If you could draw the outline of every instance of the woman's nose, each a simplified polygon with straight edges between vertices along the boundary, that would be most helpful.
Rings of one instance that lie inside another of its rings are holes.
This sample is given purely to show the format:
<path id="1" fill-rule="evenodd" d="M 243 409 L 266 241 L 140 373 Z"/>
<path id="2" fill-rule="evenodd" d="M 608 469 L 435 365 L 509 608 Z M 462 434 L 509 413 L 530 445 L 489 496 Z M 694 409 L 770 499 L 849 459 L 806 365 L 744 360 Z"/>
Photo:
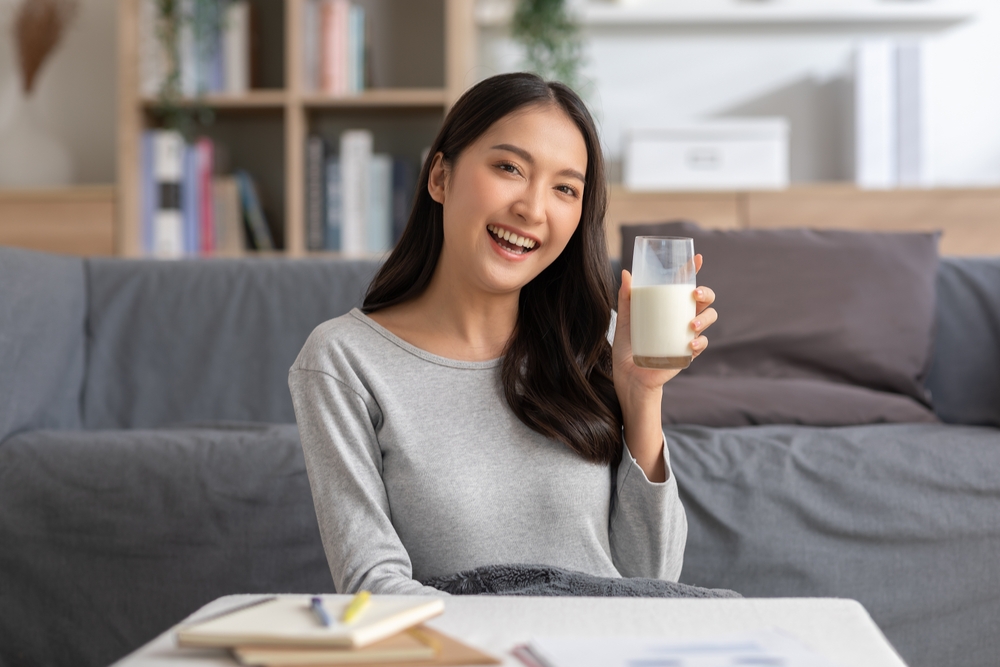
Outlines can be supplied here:
<path id="1" fill-rule="evenodd" d="M 533 225 L 539 224 L 545 220 L 545 205 L 544 190 L 539 186 L 529 186 L 522 191 L 521 195 L 515 203 L 514 212 L 528 223 Z"/>

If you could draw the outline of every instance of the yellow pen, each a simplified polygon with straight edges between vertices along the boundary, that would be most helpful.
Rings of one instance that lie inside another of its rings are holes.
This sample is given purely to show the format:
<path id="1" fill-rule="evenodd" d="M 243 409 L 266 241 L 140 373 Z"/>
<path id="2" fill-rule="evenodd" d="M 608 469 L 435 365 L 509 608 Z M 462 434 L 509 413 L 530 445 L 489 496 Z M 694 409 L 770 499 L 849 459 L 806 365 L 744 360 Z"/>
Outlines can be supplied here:
<path id="1" fill-rule="evenodd" d="M 349 623 L 357 619 L 367 607 L 370 602 L 371 593 L 363 590 L 358 593 L 348 604 L 344 610 L 340 621 L 344 623 Z"/>

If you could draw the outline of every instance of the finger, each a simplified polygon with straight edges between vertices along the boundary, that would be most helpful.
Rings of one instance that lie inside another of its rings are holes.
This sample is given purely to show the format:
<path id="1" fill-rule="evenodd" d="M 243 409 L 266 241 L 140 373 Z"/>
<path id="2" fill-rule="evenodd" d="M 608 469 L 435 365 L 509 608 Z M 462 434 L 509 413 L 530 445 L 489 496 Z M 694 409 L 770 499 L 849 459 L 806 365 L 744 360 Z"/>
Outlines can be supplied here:
<path id="1" fill-rule="evenodd" d="M 701 333 L 718 320 L 718 315 L 714 308 L 708 308 L 698 315 L 695 320 L 692 321 L 692 327 L 696 333 Z"/>
<path id="2" fill-rule="evenodd" d="M 692 353 L 692 357 L 696 357 L 700 355 L 706 349 L 708 345 L 708 341 L 707 337 L 703 336 L 698 336 L 692 341 L 691 345 Z"/>
<path id="3" fill-rule="evenodd" d="M 623 268 L 621 285 L 618 296 L 618 306 L 616 324 L 616 341 L 618 338 L 618 333 L 621 332 L 629 331 L 630 319 L 631 278 L 631 274 Z"/>
<path id="4" fill-rule="evenodd" d="M 710 305 L 715 302 L 716 296 L 715 291 L 706 286 L 700 286 L 695 289 L 695 299 L 699 304 Z"/>
<path id="5" fill-rule="evenodd" d="M 621 286 L 619 290 L 619 302 L 626 301 L 630 301 L 631 287 L 631 273 L 623 268 L 621 276 Z"/>
<path id="6" fill-rule="evenodd" d="M 703 256 L 700 254 L 696 254 L 694 259 L 696 274 L 700 271 L 703 264 Z"/>

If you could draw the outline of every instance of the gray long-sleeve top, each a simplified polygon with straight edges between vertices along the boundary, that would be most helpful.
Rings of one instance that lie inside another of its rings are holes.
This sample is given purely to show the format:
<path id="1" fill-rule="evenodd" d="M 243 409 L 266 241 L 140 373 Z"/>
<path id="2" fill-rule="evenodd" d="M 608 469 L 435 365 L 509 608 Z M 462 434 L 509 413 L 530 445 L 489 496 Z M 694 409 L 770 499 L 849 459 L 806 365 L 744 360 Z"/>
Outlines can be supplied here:
<path id="1" fill-rule="evenodd" d="M 664 483 L 650 483 L 623 443 L 623 459 L 616 472 L 607 466 L 588 462 L 564 445 L 535 432 L 518 420 L 506 403 L 499 378 L 500 360 L 470 362 L 447 359 L 410 345 L 356 309 L 314 329 L 289 372 L 289 383 L 323 543 L 337 592 L 350 593 L 365 589 L 378 593 L 438 593 L 418 581 L 490 564 L 523 563 L 551 565 L 602 576 L 634 576 L 678 580 L 688 528 L 665 446 L 664 454 L 668 478 Z"/>

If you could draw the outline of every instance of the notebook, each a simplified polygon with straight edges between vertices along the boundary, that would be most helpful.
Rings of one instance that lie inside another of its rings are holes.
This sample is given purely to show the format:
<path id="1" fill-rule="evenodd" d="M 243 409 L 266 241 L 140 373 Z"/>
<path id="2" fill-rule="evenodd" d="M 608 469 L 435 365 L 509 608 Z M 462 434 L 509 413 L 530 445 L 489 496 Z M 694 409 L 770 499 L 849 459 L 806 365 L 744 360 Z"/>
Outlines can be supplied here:
<path id="1" fill-rule="evenodd" d="M 177 635 L 178 646 L 189 647 L 279 646 L 360 648 L 389 637 L 444 612 L 444 600 L 440 598 L 376 595 L 360 617 L 347 624 L 338 620 L 351 598 L 322 596 L 324 604 L 334 621 L 329 627 L 324 626 L 312 611 L 310 605 L 311 596 L 283 596 L 218 617 L 178 627 Z"/>
<path id="2" fill-rule="evenodd" d="M 322 665 L 335 665 L 339 667 L 372 667 L 404 665 L 408 667 L 431 667 L 459 665 L 500 664 L 498 660 L 431 628 L 419 626 L 389 638 L 359 649 L 350 649 L 275 647 L 237 647 L 233 649 L 233 654 L 241 664 L 259 667 L 302 667 Z"/>

